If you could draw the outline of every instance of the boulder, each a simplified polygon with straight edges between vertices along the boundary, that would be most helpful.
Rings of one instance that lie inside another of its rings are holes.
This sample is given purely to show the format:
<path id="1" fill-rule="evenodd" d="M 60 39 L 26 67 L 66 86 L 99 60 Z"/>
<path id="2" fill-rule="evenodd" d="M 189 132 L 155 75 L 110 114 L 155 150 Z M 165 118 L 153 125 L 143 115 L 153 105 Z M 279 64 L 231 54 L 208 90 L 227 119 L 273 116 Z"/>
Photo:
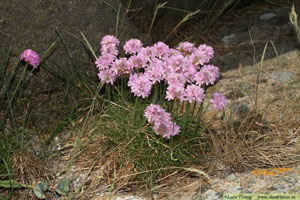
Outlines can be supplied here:
<path id="1" fill-rule="evenodd" d="M 78 48 L 78 40 L 74 36 L 81 37 L 80 32 L 83 32 L 95 51 L 99 49 L 99 42 L 103 36 L 108 34 L 115 35 L 122 41 L 128 40 L 132 37 L 141 39 L 141 35 L 130 21 L 127 19 L 126 10 L 119 0 L 93 1 L 71 0 L 33 0 L 29 1 L 11 0 L 5 0 L 1 2 L 0 11 L 0 36 L 1 40 L 0 47 L 0 57 L 5 56 L 8 48 L 12 39 L 14 39 L 14 54 L 18 56 L 22 48 L 30 48 L 36 51 L 40 54 L 46 51 L 48 48 L 58 37 L 56 30 L 63 35 L 66 43 L 69 47 L 70 51 L 75 54 L 75 49 Z M 51 56 L 51 58 L 62 60 L 66 57 L 62 55 Z M 57 54 L 61 54 L 60 50 Z"/>

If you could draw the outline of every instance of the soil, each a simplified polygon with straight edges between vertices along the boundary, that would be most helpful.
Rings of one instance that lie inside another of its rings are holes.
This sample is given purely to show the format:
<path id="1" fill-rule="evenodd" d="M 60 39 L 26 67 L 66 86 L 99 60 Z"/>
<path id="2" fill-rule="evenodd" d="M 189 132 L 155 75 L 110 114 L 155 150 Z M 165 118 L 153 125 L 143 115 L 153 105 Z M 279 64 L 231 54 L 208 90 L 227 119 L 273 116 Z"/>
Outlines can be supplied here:
<path id="1" fill-rule="evenodd" d="M 260 120 L 254 121 L 258 133 L 260 127 L 273 125 L 281 131 L 273 133 L 282 136 L 289 135 L 295 149 L 300 150 L 298 145 L 300 120 L 299 101 L 299 55 L 297 39 L 293 28 L 289 21 L 290 7 L 278 7 L 264 7 L 244 13 L 240 10 L 225 18 L 223 22 L 211 28 L 210 34 L 197 36 L 197 20 L 188 22 L 172 36 L 168 43 L 172 46 L 183 40 L 188 40 L 198 44 L 205 43 L 214 47 L 215 53 L 213 64 L 220 67 L 222 74 L 219 82 L 208 90 L 208 96 L 212 96 L 213 92 L 218 91 L 223 92 L 229 100 L 227 115 L 237 120 L 244 119 L 254 106 L 258 105 L 257 109 L 265 111 Z M 31 48 L 43 53 L 58 37 L 55 29 L 62 31 L 72 55 L 85 54 L 86 48 L 76 39 L 69 36 L 67 32 L 80 36 L 79 31 L 83 31 L 94 49 L 98 49 L 98 44 L 101 37 L 107 34 L 114 34 L 117 16 L 116 11 L 119 5 L 113 1 L 86 2 L 78 0 L 68 1 L 31 1 L 30 5 L 26 1 L 6 0 L 0 5 L 0 39 L 5 42 L 0 43 L 0 59 L 4 58 L 11 40 L 15 39 L 13 54 L 18 56 L 21 48 Z M 299 157 L 285 158 L 280 152 L 276 152 L 283 157 L 278 160 L 291 170 L 278 176 L 265 176 L 258 178 L 250 172 L 255 168 L 262 168 L 271 167 L 278 163 L 276 156 L 267 163 L 260 160 L 253 161 L 256 165 L 246 162 L 255 155 L 251 150 L 243 155 L 244 159 L 238 158 L 242 163 L 236 163 L 234 159 L 237 155 L 232 152 L 227 153 L 232 159 L 222 158 L 223 154 L 217 150 L 218 146 L 212 146 L 212 151 L 207 160 L 207 166 L 202 167 L 211 178 L 209 183 L 201 176 L 192 179 L 188 185 L 180 185 L 167 192 L 162 190 L 158 195 L 157 200 L 162 198 L 169 199 L 220 199 L 224 193 L 294 193 L 300 190 L 298 179 L 294 180 L 298 173 L 296 165 L 299 161 Z M 39 98 L 44 98 L 45 91 L 52 89 L 56 94 L 56 101 L 42 108 L 42 103 L 35 106 L 35 111 L 45 112 L 49 106 L 57 107 L 57 113 L 53 113 L 52 119 L 60 120 L 65 117 L 67 102 L 61 101 L 65 85 L 49 74 L 42 68 L 40 72 L 42 78 L 33 80 L 36 86 L 34 94 Z M 61 153 L 60 160 L 48 160 L 44 163 L 49 170 L 49 178 L 57 183 L 68 163 L 72 146 L 66 141 L 74 137 L 71 131 L 66 131 L 59 134 L 48 149 L 46 153 Z M 149 14 L 142 14 L 146 9 L 142 7 L 142 11 L 134 17 L 125 20 L 120 38 L 123 42 L 132 37 L 141 39 L 146 42 L 146 34 L 148 29 L 143 28 L 140 24 L 149 24 Z M 37 119 L 28 132 L 38 156 L 44 155 L 43 143 L 39 142 L 50 134 L 42 132 L 49 129 L 34 127 L 41 123 L 49 125 L 54 124 L 50 119 L 43 121 L 43 115 L 36 115 Z M 208 110 L 206 118 L 215 134 L 221 141 L 226 133 L 218 131 L 224 122 L 224 116 L 212 110 Z M 59 44 L 49 59 L 58 69 L 71 61 L 65 52 L 63 42 Z M 119 195 L 109 196 L 102 192 L 108 189 L 103 187 L 90 199 L 146 199 L 138 195 Z M 79 63 L 80 67 L 88 66 L 89 75 L 93 78 L 98 77 L 91 58 L 82 56 Z M 76 165 L 73 170 L 74 176 L 71 181 L 74 187 L 79 185 L 84 177 L 84 170 L 76 170 Z M 163 27 L 156 23 L 152 37 L 153 42 L 164 35 L 159 29 Z M 260 82 L 258 104 L 255 104 L 258 74 Z M 132 5 L 132 11 L 141 5 Z M 263 54 L 265 63 L 260 65 Z M 266 53 L 262 54 L 267 43 Z M 289 186 L 283 181 L 292 182 Z M 296 11 L 300 11 L 300 7 L 296 7 Z M 164 33 L 169 33 L 164 27 Z"/>

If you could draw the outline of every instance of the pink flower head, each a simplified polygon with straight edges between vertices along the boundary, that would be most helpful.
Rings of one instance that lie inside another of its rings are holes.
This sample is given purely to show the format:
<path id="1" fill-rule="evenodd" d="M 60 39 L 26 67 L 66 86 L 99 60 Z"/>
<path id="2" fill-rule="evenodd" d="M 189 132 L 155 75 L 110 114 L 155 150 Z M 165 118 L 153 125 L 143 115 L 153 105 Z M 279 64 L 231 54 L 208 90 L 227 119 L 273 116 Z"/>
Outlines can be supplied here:
<path id="1" fill-rule="evenodd" d="M 110 44 L 113 44 L 114 46 L 118 46 L 120 42 L 115 36 L 111 35 L 107 35 L 103 37 L 101 41 L 101 46 L 106 46 Z"/>
<path id="2" fill-rule="evenodd" d="M 157 133 L 155 134 L 162 136 L 164 138 L 170 139 L 171 135 L 172 136 L 178 135 L 180 131 L 180 127 L 176 125 L 176 122 L 175 122 L 164 120 L 157 122 L 154 125 L 153 130 Z"/>
<path id="3" fill-rule="evenodd" d="M 212 47 L 205 44 L 201 44 L 203 45 L 199 45 L 199 47 L 197 48 L 201 53 L 202 51 L 203 56 L 204 54 L 205 56 L 208 60 L 207 62 L 209 62 L 209 61 L 213 56 L 214 55 L 214 51 Z"/>
<path id="4" fill-rule="evenodd" d="M 203 84 L 209 85 L 210 84 L 214 84 L 219 77 L 219 68 L 215 66 L 211 65 L 204 65 L 200 70 L 200 71 L 195 74 L 194 79 L 195 80 L 197 84 L 201 86 Z"/>
<path id="5" fill-rule="evenodd" d="M 199 87 L 201 86 L 193 85 L 188 85 L 186 89 L 185 90 L 185 99 L 190 103 L 192 103 L 192 101 L 195 101 L 199 103 L 203 102 L 204 97 L 205 97 L 203 88 Z"/>
<path id="6" fill-rule="evenodd" d="M 112 63 L 111 68 L 112 71 L 118 76 L 125 74 L 130 74 L 132 72 L 132 68 L 129 64 L 127 60 L 127 58 L 119 58 L 121 59 L 116 59 L 114 63 Z"/>
<path id="7" fill-rule="evenodd" d="M 114 82 L 118 77 L 111 69 L 103 69 L 105 70 L 100 70 L 98 74 L 99 79 L 102 81 L 106 80 L 105 81 L 106 83 L 110 83 L 112 86 Z"/>
<path id="8" fill-rule="evenodd" d="M 112 57 L 116 57 L 117 56 L 119 52 L 117 46 L 115 44 L 111 43 L 110 43 L 106 45 L 103 45 L 100 50 L 102 55 L 106 54 L 112 56 Z"/>
<path id="9" fill-rule="evenodd" d="M 217 92 L 215 92 L 214 95 L 214 99 L 209 101 L 211 102 L 214 109 L 219 110 L 223 109 L 227 104 L 227 100 L 225 96 Z"/>
<path id="10" fill-rule="evenodd" d="M 26 62 L 34 68 L 37 68 L 38 64 L 39 66 L 40 59 L 38 54 L 34 51 L 30 49 L 27 49 L 21 54 L 20 59 L 20 60 L 24 60 Z"/>
<path id="11" fill-rule="evenodd" d="M 195 66 L 188 62 L 183 69 L 183 74 L 186 80 L 186 82 L 191 83 L 194 81 L 194 77 L 197 72 L 197 68 L 196 70 Z"/>
<path id="12" fill-rule="evenodd" d="M 123 47 L 126 53 L 135 54 L 135 53 L 139 53 L 141 50 L 143 46 L 142 45 L 141 41 L 137 39 L 131 39 L 127 41 Z"/>
<path id="13" fill-rule="evenodd" d="M 155 58 L 154 58 L 149 65 L 145 70 L 145 74 L 153 83 L 154 84 L 155 82 L 159 82 L 159 83 L 165 78 L 165 74 L 164 63 L 162 60 Z"/>
<path id="14" fill-rule="evenodd" d="M 187 64 L 188 63 L 186 58 L 183 55 L 179 54 L 178 55 L 174 55 L 168 58 L 167 63 L 168 61 L 168 67 L 170 72 L 182 73 L 183 71 L 183 70 Z"/>
<path id="15" fill-rule="evenodd" d="M 166 96 L 166 98 L 168 101 L 176 99 L 179 99 L 181 102 L 184 101 L 185 97 L 184 99 L 184 88 L 182 84 L 176 83 L 178 84 L 172 84 L 167 87 Z"/>
<path id="16" fill-rule="evenodd" d="M 139 54 L 140 54 L 140 56 L 144 57 L 144 59 L 148 60 L 146 61 L 151 61 L 151 59 L 152 59 L 159 55 L 157 50 L 152 46 L 150 47 L 148 47 L 142 48 Z"/>
<path id="17" fill-rule="evenodd" d="M 115 58 L 119 54 L 117 46 L 119 45 L 120 41 L 115 37 L 111 35 L 107 35 L 103 37 L 101 41 L 101 48 L 100 50 L 102 55 L 105 54 L 109 55 Z"/>
<path id="18" fill-rule="evenodd" d="M 177 48 L 178 50 L 184 54 L 184 55 L 189 54 L 194 50 L 194 44 L 189 42 L 181 42 Z"/>
<path id="19" fill-rule="evenodd" d="M 169 74 L 168 72 L 165 79 L 166 81 L 169 85 L 177 84 L 180 84 L 183 88 L 183 86 L 186 82 L 185 76 L 181 73 L 169 72 Z"/>
<path id="20" fill-rule="evenodd" d="M 97 67 L 99 70 L 108 69 L 110 64 L 114 61 L 115 57 L 112 56 L 108 54 L 102 54 L 101 56 L 96 59 L 95 63 L 97 66 Z"/>
<path id="21" fill-rule="evenodd" d="M 202 65 L 209 62 L 209 61 L 213 56 L 214 52 L 212 48 L 213 47 L 208 46 L 204 44 L 202 45 L 201 45 L 196 49 L 194 49 L 190 56 L 189 56 L 193 64 L 198 65 Z"/>
<path id="22" fill-rule="evenodd" d="M 171 52 L 169 46 L 162 42 L 157 42 L 153 47 L 155 48 L 158 54 L 158 57 L 161 58 L 167 57 L 171 55 Z"/>
<path id="23" fill-rule="evenodd" d="M 131 92 L 135 94 L 133 95 L 140 97 L 141 95 L 143 99 L 144 98 L 148 97 L 151 91 L 152 86 L 152 82 L 150 81 L 148 77 L 147 78 L 144 74 L 140 74 L 134 73 L 136 74 L 131 74 L 129 78 L 128 85 L 131 89 Z"/>
<path id="24" fill-rule="evenodd" d="M 172 122 L 171 115 L 164 110 L 160 105 L 156 105 L 152 104 L 146 108 L 145 111 L 144 115 L 149 123 L 151 124 L 155 124 L 153 128 L 156 134 L 161 136 L 164 138 L 170 139 L 171 136 L 177 135 L 180 131 L 179 132 L 180 127 L 176 125 L 176 122 Z"/>
<path id="25" fill-rule="evenodd" d="M 171 115 L 164 110 L 160 105 L 156 105 L 152 104 L 146 108 L 144 114 L 145 117 L 149 123 L 153 124 L 153 123 L 161 121 L 162 119 L 171 120 Z"/>
<path id="26" fill-rule="evenodd" d="M 139 55 L 132 55 L 128 60 L 129 66 L 130 64 L 132 68 L 135 69 L 139 69 L 144 67 L 146 63 L 146 59 L 143 57 Z"/>

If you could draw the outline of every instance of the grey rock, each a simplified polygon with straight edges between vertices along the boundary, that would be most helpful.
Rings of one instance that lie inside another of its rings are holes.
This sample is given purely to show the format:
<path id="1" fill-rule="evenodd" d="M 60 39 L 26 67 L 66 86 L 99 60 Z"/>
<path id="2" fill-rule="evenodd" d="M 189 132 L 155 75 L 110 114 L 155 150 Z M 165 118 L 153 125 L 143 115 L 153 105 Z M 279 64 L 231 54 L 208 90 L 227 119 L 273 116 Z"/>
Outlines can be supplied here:
<path id="1" fill-rule="evenodd" d="M 243 91 L 252 89 L 252 84 L 248 82 L 244 82 L 240 83 L 237 87 L 239 90 L 243 90 Z"/>
<path id="2" fill-rule="evenodd" d="M 241 103 L 237 102 L 238 103 L 233 103 L 231 106 L 231 110 L 234 112 L 238 113 L 240 117 L 242 117 L 248 114 L 249 110 L 249 106 L 246 105 L 246 103 L 242 103 L 241 101 Z"/>
<path id="3" fill-rule="evenodd" d="M 234 174 L 230 174 L 227 178 L 228 181 L 232 181 L 236 179 L 236 176 Z"/>
<path id="4" fill-rule="evenodd" d="M 242 187 L 238 185 L 239 186 L 234 186 L 230 191 L 229 193 L 232 194 L 237 194 L 241 193 Z"/>
<path id="5" fill-rule="evenodd" d="M 275 14 L 273 13 L 268 13 L 261 15 L 259 18 L 260 20 L 267 21 L 272 18 L 278 15 Z"/>
<path id="6" fill-rule="evenodd" d="M 229 45 L 230 44 L 232 40 L 236 38 L 236 34 L 229 34 L 231 35 L 227 35 L 222 38 L 222 42 L 226 45 Z"/>
<path id="7" fill-rule="evenodd" d="M 289 80 L 295 76 L 296 75 L 292 72 L 286 71 L 284 72 L 275 72 L 271 75 L 271 79 L 278 81 L 280 81 L 280 83 L 285 83 L 289 81 Z"/>
<path id="8" fill-rule="evenodd" d="M 287 182 L 293 184 L 294 184 L 298 183 L 298 179 L 293 177 L 288 178 L 286 177 L 282 178 Z"/>
<path id="9" fill-rule="evenodd" d="M 276 185 L 272 187 L 272 189 L 280 192 L 286 193 L 288 189 L 288 187 L 284 185 L 278 184 L 280 185 Z"/>
<path id="10" fill-rule="evenodd" d="M 218 200 L 220 198 L 215 191 L 210 189 L 210 191 L 209 189 L 206 193 L 206 198 L 204 199 L 209 200 Z"/>
<path id="11" fill-rule="evenodd" d="M 49 1 L 43 0 L 33 0 L 28 2 L 15 0 L 1 2 L 0 12 L 1 14 L 1 20 L 5 20 L 5 27 L 0 29 L 3 35 L 9 34 L 16 38 L 17 43 L 13 47 L 14 54 L 19 54 L 19 49 L 24 48 L 29 48 L 34 50 L 38 53 L 46 51 L 49 47 L 58 37 L 56 30 L 61 34 L 70 50 L 77 49 L 84 53 L 85 47 L 78 48 L 79 40 L 67 33 L 70 33 L 82 39 L 80 32 L 84 32 L 83 33 L 95 51 L 100 48 L 99 42 L 104 35 L 114 35 L 116 32 L 118 37 L 122 43 L 133 37 L 141 39 L 141 35 L 136 27 L 131 23 L 126 14 L 126 9 L 122 5 L 120 0 L 114 0 L 98 1 L 64 0 L 53 0 Z M 61 63 L 63 59 L 68 61 L 68 55 L 58 40 L 56 49 L 50 59 L 57 58 L 54 62 Z M 2 54 L 1 51 L 7 51 L 7 46 L 3 42 L 0 46 L 0 59 Z M 120 22 L 118 27 L 116 27 L 119 7 L 120 9 L 119 18 Z M 5 41 L 10 41 L 12 38 L 0 37 Z"/>

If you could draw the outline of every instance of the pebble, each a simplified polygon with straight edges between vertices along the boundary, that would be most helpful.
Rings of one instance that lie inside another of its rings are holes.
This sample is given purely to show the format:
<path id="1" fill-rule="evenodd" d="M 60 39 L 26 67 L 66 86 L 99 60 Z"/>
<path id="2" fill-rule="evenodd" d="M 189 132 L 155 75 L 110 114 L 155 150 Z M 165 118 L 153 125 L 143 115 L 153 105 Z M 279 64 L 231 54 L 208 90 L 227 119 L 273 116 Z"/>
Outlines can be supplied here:
<path id="1" fill-rule="evenodd" d="M 240 90 L 247 91 L 247 90 L 251 90 L 252 88 L 252 84 L 248 82 L 243 82 L 239 84 L 238 84 L 237 88 Z"/>
<path id="2" fill-rule="evenodd" d="M 237 112 L 240 117 L 241 115 L 241 117 L 246 115 L 247 113 L 248 115 L 249 110 L 249 106 L 245 103 L 241 102 L 243 103 L 238 102 L 236 103 L 237 102 L 232 103 L 231 108 L 231 109 L 233 112 Z"/>
<path id="3" fill-rule="evenodd" d="M 227 178 L 228 181 L 232 181 L 236 179 L 236 176 L 234 174 L 230 174 Z"/>
<path id="4" fill-rule="evenodd" d="M 242 188 L 239 184 L 238 186 L 234 186 L 229 192 L 229 194 L 237 194 L 241 193 Z"/>
<path id="5" fill-rule="evenodd" d="M 292 178 L 282 178 L 287 182 L 293 184 L 294 184 L 298 183 L 298 179 L 296 178 L 290 177 Z"/>
<path id="6" fill-rule="evenodd" d="M 211 190 L 207 190 L 206 193 L 206 200 L 218 200 L 220 198 L 215 191 L 210 189 Z"/>
<path id="7" fill-rule="evenodd" d="M 260 20 L 267 21 L 272 18 L 278 15 L 275 14 L 273 13 L 268 13 L 261 15 L 259 18 Z"/>
<path id="8" fill-rule="evenodd" d="M 230 44 L 233 39 L 236 38 L 236 34 L 229 34 L 231 35 L 227 35 L 222 38 L 222 41 L 226 46 Z"/>
<path id="9" fill-rule="evenodd" d="M 286 193 L 288 188 L 286 186 L 282 185 L 278 184 L 280 185 L 275 185 L 271 188 L 274 190 L 281 191 L 279 192 Z"/>

